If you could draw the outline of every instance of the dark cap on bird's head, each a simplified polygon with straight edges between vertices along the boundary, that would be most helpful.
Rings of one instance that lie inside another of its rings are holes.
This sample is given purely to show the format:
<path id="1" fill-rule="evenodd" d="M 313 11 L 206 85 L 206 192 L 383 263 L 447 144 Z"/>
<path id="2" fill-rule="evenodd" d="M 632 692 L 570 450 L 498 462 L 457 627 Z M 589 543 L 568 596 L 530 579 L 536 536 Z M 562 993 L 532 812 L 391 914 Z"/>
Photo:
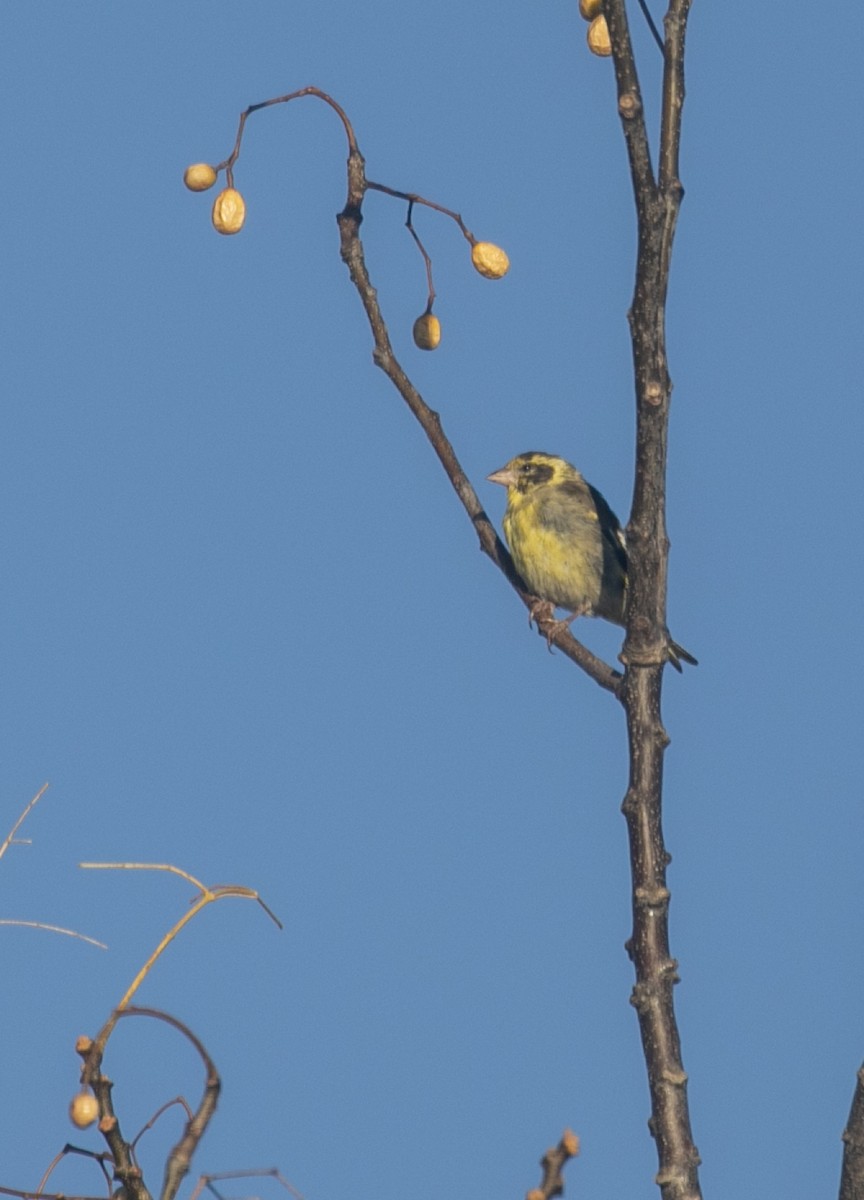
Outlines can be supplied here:
<path id="1" fill-rule="evenodd" d="M 487 480 L 507 487 L 523 491 L 527 488 L 567 479 L 581 480 L 581 476 L 577 469 L 560 457 L 537 451 L 531 451 L 519 454 L 498 470 L 487 476 Z"/>

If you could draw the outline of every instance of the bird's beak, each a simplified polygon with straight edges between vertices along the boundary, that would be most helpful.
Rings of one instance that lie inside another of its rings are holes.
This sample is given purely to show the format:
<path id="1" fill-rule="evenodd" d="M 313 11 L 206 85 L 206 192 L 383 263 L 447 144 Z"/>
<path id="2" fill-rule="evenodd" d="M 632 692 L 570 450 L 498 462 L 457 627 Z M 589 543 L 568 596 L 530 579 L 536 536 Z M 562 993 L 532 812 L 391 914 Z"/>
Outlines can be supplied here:
<path id="1" fill-rule="evenodd" d="M 516 485 L 517 480 L 515 471 L 511 468 L 507 467 L 503 467 L 487 476 L 488 481 L 507 487 L 511 487 Z"/>

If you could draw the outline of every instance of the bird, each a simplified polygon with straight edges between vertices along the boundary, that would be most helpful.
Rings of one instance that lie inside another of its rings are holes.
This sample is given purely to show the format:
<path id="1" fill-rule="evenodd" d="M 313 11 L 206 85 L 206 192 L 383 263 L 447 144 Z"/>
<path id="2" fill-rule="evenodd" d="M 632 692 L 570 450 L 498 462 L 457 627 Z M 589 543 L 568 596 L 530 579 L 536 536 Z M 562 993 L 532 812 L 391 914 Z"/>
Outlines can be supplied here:
<path id="1" fill-rule="evenodd" d="M 532 620 L 542 604 L 567 610 L 566 625 L 581 615 L 600 617 L 623 628 L 626 618 L 628 560 L 625 535 L 618 519 L 600 492 L 584 479 L 581 473 L 563 458 L 538 451 L 520 453 L 486 479 L 507 488 L 507 505 L 503 520 L 504 533 L 516 570 L 540 603 L 531 607 Z M 697 666 L 697 659 L 669 637 L 667 648 L 668 661 L 680 672 L 682 661 Z"/>

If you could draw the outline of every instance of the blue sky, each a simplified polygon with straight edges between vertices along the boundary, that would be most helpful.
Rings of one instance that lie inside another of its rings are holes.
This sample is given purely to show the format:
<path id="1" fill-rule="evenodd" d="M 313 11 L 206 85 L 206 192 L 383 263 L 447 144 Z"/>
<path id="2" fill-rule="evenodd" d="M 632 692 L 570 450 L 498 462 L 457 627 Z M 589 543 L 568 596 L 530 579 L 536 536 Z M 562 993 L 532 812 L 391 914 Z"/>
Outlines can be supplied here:
<path id="1" fill-rule="evenodd" d="M 225 900 L 187 928 L 139 994 L 195 1027 L 224 1075 L 224 1100 L 194 1167 L 203 1172 L 276 1165 L 311 1200 L 377 1195 L 519 1195 L 538 1181 L 537 1159 L 569 1124 L 582 1135 L 583 1156 L 569 1168 L 571 1195 L 651 1194 L 655 1157 L 624 942 L 629 932 L 623 719 L 615 703 L 528 631 L 523 608 L 487 561 L 420 432 L 371 358 L 371 337 L 339 256 L 334 216 L 344 199 L 344 137 L 333 113 L 311 99 L 253 117 L 236 177 L 249 211 L 241 236 L 220 239 L 209 226 L 210 199 L 182 188 L 185 164 L 226 157 L 244 106 L 311 83 L 330 91 L 351 115 L 371 178 L 460 210 L 472 231 L 507 248 L 513 269 L 501 284 L 480 280 L 452 223 L 420 212 L 416 224 L 434 259 L 443 342 L 434 355 L 413 348 L 410 327 L 425 305 L 425 278 L 398 202 L 369 195 L 363 232 L 368 260 L 397 353 L 443 424 L 496 522 L 505 497 L 483 477 L 518 451 L 539 447 L 571 458 L 626 520 L 632 486 L 633 404 L 626 316 L 632 285 L 634 219 L 609 63 L 590 57 L 575 5 L 375 5 L 372 15 L 344 2 L 127 4 L 8 4 L 0 76 L 4 133 L 4 426 L 2 444 L 2 822 L 7 828 L 45 779 L 52 787 L 1 864 L 4 916 L 66 924 L 108 942 L 108 952 L 32 930 L 2 929 L 7 1083 L 0 1184 L 30 1189 L 66 1140 L 101 1149 L 97 1135 L 75 1135 L 65 1113 L 77 1082 L 76 1035 L 95 1033 L 165 929 L 185 911 L 191 891 L 168 877 L 80 872 L 80 860 L 170 861 L 208 881 L 256 887 L 286 924 L 280 934 L 254 905 Z M 668 314 L 673 397 L 669 473 L 670 627 L 702 665 L 666 681 L 667 823 L 678 1012 L 706 1193 L 812 1197 L 836 1186 L 842 1130 L 864 1047 L 860 1000 L 864 978 L 860 700 L 862 551 L 861 157 L 848 129 L 860 81 L 861 7 L 843 0 L 826 16 L 795 0 L 782 11 L 696 2 L 691 19 L 682 170 L 685 189 Z M 137 1130 L 166 1098 L 200 1092 L 199 1064 L 166 1028 L 128 1025 L 105 1060 L 125 1130 Z M 655 118 L 659 58 L 634 12 L 648 107 Z M 66 1193 L 98 1191 L 94 1167 L 69 1160 L 51 1181 Z M 140 1149 L 151 1175 L 180 1126 L 168 1115 Z M 576 633 L 614 661 L 620 632 L 588 621 Z"/>

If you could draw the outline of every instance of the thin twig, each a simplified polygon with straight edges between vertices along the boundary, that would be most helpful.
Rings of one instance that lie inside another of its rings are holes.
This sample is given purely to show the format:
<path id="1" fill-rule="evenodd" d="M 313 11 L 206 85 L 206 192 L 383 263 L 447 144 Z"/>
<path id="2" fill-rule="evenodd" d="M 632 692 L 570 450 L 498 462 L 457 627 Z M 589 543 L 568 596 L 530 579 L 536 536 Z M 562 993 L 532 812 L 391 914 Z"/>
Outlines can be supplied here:
<path id="1" fill-rule="evenodd" d="M 129 1005 L 133 997 L 158 959 L 186 925 L 207 905 L 228 897 L 234 897 L 255 900 L 279 928 L 283 928 L 281 922 L 263 901 L 257 892 L 252 889 L 238 885 L 225 885 L 209 888 L 186 871 L 171 864 L 121 862 L 107 863 L 83 862 L 78 865 L 83 869 L 140 870 L 162 871 L 179 876 L 197 888 L 200 894 L 188 910 L 167 932 L 138 972 L 111 1016 L 97 1036 L 96 1043 L 101 1054 L 104 1050 L 118 1018 Z M 90 1082 L 85 1070 L 84 1083 Z"/>
<path id="2" fill-rule="evenodd" d="M 96 947 L 104 950 L 108 948 L 106 944 L 96 939 L 80 933 L 76 931 L 46 923 L 29 920 L 23 920 L 4 918 L 0 920 L 0 925 L 11 926 L 18 926 L 39 929 L 72 937 L 83 941 Z"/>
<path id="3" fill-rule="evenodd" d="M 48 789 L 49 784 L 46 782 L 28 803 L 14 824 L 9 833 L 0 846 L 0 858 L 2 858 L 14 840 L 16 833 L 32 810 Z"/>
<path id="4" fill-rule="evenodd" d="M 436 295 L 433 278 L 431 259 L 413 225 L 412 220 L 414 201 L 409 201 L 406 225 L 424 260 L 427 278 L 427 299 L 426 314 L 431 313 Z"/>
<path id="5" fill-rule="evenodd" d="M 411 205 L 419 205 L 427 207 L 451 218 L 458 226 L 466 240 L 473 246 L 477 240 L 465 224 L 460 214 L 442 205 L 427 199 L 415 193 L 401 191 L 366 179 L 366 190 L 374 191 L 407 201 Z"/>
<path id="6" fill-rule="evenodd" d="M 182 1107 L 188 1121 L 192 1119 L 192 1111 L 184 1097 L 177 1096 L 161 1105 L 140 1130 L 132 1140 L 131 1145 L 133 1150 L 137 1150 L 137 1146 L 144 1134 L 151 1130 L 166 1112 L 175 1107 Z"/>
<path id="7" fill-rule="evenodd" d="M 206 1187 L 219 1200 L 223 1200 L 222 1193 L 213 1185 L 217 1181 L 252 1178 L 266 1178 L 273 1179 L 296 1200 L 305 1200 L 304 1196 L 287 1180 L 277 1168 L 251 1169 L 214 1173 L 201 1176 L 189 1200 L 195 1200 Z"/>
<path id="8" fill-rule="evenodd" d="M 215 1065 L 200 1040 L 187 1026 L 169 1014 L 153 1008 L 129 1007 L 117 1017 L 150 1017 L 167 1023 L 183 1035 L 193 1046 L 201 1058 L 205 1068 L 205 1086 L 197 1111 L 188 1118 L 181 1137 L 172 1149 L 167 1158 L 160 1200 L 173 1200 L 190 1168 L 192 1157 L 215 1112 L 221 1088 L 221 1081 Z"/>
<path id="9" fill-rule="evenodd" d="M 664 43 L 655 23 L 652 15 L 645 0 L 638 0 L 639 5 L 651 33 L 661 52 L 664 53 Z"/>
<path id="10" fill-rule="evenodd" d="M 4 1188 L 0 1188 L 0 1192 L 22 1196 L 45 1196 L 44 1189 L 50 1177 L 61 1161 L 69 1155 L 78 1155 L 96 1162 L 103 1174 L 107 1189 L 107 1196 L 111 1197 L 111 1175 L 106 1164 L 113 1166 L 113 1161 L 110 1155 L 103 1152 L 98 1152 L 74 1146 L 67 1143 L 51 1162 L 46 1169 L 37 1187 L 36 1193 L 10 1192 L 6 1193 Z M 57 1194 L 57 1200 L 73 1200 L 61 1194 Z"/>
<path id="11" fill-rule="evenodd" d="M 233 168 L 239 156 L 246 123 L 249 116 L 256 111 L 273 106 L 287 103 L 295 99 L 307 96 L 317 97 L 330 106 L 339 116 L 345 130 L 350 152 L 355 152 L 357 148 L 352 127 L 344 111 L 338 103 L 326 93 L 314 86 L 309 86 L 290 93 L 251 105 L 240 115 L 238 129 L 233 150 L 227 159 L 214 167 L 215 172 L 225 169 L 228 185 L 233 187 Z"/>

